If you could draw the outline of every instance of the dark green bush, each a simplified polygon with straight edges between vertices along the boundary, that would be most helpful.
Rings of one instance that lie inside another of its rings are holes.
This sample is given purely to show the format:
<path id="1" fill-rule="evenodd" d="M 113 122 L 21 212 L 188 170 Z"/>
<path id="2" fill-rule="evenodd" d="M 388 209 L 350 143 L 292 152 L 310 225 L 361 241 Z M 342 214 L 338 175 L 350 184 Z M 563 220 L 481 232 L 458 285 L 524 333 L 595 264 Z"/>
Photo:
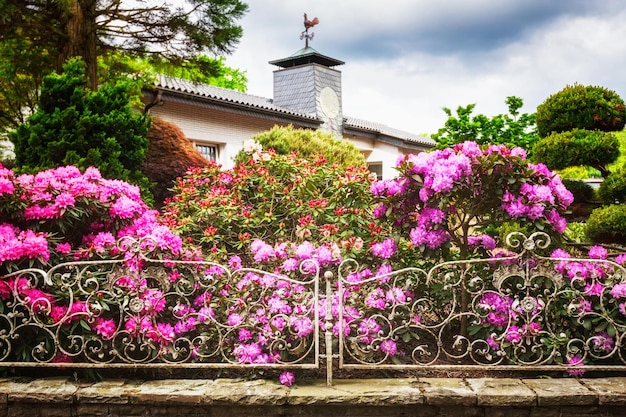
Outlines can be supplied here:
<path id="1" fill-rule="evenodd" d="M 83 170 L 91 166 L 97 167 L 104 178 L 124 180 L 140 186 L 145 198 L 150 199 L 148 180 L 140 170 L 148 146 L 147 131 L 150 123 L 147 117 L 133 110 L 130 105 L 130 95 L 131 85 L 127 82 L 103 85 L 96 91 L 88 90 L 84 61 L 71 60 L 65 65 L 63 74 L 52 74 L 44 78 L 38 110 L 9 137 L 15 145 L 16 167 L 21 172 L 33 172 L 68 165 L 73 165 Z"/>
<path id="2" fill-rule="evenodd" d="M 615 161 L 619 156 L 620 152 L 618 139 L 612 133 L 575 129 L 570 131 L 552 134 L 542 139 L 534 145 L 532 153 L 534 161 L 545 163 L 551 170 L 558 170 L 573 166 L 589 166 L 599 170 L 605 178 L 609 174 L 606 165 Z"/>
<path id="3" fill-rule="evenodd" d="M 605 178 L 598 191 L 598 195 L 602 202 L 606 204 L 621 203 L 626 203 L 626 164 L 622 168 L 612 173 Z"/>
<path id="4" fill-rule="evenodd" d="M 584 203 L 589 202 L 593 200 L 595 195 L 594 189 L 587 183 L 583 181 L 571 179 L 561 179 L 566 188 L 573 194 L 574 198 L 574 203 Z"/>
<path id="5" fill-rule="evenodd" d="M 563 132 L 578 129 L 609 131 L 619 131 L 623 129 L 626 123 L 626 107 L 621 97 L 613 91 L 600 86 L 584 86 L 575 84 L 567 86 L 562 90 L 548 97 L 542 104 L 537 107 L 536 118 L 537 131 L 540 137 L 545 137 L 554 132 Z"/>
<path id="6" fill-rule="evenodd" d="M 626 205 L 621 204 L 606 206 L 593 210 L 587 221 L 586 232 L 587 237 L 592 241 L 598 243 L 622 243 L 626 242 Z"/>

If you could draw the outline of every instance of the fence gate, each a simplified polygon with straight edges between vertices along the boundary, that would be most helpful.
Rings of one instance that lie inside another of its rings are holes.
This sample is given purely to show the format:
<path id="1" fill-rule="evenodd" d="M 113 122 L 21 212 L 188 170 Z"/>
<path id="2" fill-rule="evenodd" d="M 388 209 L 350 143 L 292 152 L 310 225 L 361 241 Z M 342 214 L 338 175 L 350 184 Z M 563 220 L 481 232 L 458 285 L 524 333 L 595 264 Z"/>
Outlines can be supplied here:
<path id="1" fill-rule="evenodd" d="M 150 258 L 154 243 L 127 239 L 118 242 L 121 252 L 135 255 L 126 259 L 68 262 L 47 270 L 23 269 L 0 278 L 0 366 L 9 367 L 228 369 L 320 370 L 321 359 L 325 359 L 327 383 L 332 385 L 333 369 L 372 369 L 523 370 L 580 372 L 626 370 L 624 336 L 626 332 L 626 270 L 615 262 L 599 259 L 550 258 L 538 254 L 550 247 L 550 237 L 540 232 L 527 237 L 517 232 L 507 238 L 508 251 L 502 257 L 453 261 L 420 268 L 411 267 L 376 275 L 349 258 L 332 268 L 321 268 L 315 261 L 305 261 L 289 276 L 252 268 L 232 267 L 209 262 L 186 262 Z"/>

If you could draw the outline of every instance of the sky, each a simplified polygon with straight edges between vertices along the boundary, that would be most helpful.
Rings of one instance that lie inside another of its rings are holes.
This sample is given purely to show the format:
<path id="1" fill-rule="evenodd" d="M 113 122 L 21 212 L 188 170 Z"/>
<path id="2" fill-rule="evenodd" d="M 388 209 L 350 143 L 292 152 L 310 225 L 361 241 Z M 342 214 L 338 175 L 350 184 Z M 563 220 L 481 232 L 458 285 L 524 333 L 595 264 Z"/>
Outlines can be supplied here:
<path id="1" fill-rule="evenodd" d="M 288 57 L 302 48 L 303 14 L 319 18 L 319 24 L 308 31 L 315 34 L 309 45 L 321 54 L 346 62 L 335 68 L 342 72 L 343 115 L 380 123 L 416 134 L 432 134 L 443 126 L 447 117 L 442 109 L 476 104 L 475 113 L 490 116 L 507 113 L 506 97 L 517 96 L 524 100 L 523 113 L 533 113 L 545 99 L 569 85 L 578 84 L 600 86 L 610 89 L 626 100 L 626 2 L 621 0 L 325 0 L 246 0 L 250 11 L 240 21 L 244 34 L 232 55 L 226 57 L 226 65 L 247 72 L 249 94 L 271 98 L 274 66 L 267 62 Z"/>

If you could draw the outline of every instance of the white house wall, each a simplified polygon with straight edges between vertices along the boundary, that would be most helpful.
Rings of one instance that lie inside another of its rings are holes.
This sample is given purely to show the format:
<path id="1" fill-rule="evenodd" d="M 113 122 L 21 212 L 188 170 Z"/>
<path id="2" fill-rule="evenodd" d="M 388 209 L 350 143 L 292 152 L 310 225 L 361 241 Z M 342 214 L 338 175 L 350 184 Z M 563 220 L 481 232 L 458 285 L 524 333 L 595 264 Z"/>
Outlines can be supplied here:
<path id="1" fill-rule="evenodd" d="M 155 106 L 150 109 L 150 114 L 161 118 L 177 125 L 183 132 L 188 139 L 197 144 L 212 145 L 218 145 L 218 161 L 226 170 L 233 166 L 233 159 L 242 148 L 245 141 L 262 132 L 269 130 L 275 126 L 280 124 L 273 120 L 267 120 L 260 118 L 253 118 L 246 115 L 188 105 L 180 102 L 165 101 L 163 105 Z"/>

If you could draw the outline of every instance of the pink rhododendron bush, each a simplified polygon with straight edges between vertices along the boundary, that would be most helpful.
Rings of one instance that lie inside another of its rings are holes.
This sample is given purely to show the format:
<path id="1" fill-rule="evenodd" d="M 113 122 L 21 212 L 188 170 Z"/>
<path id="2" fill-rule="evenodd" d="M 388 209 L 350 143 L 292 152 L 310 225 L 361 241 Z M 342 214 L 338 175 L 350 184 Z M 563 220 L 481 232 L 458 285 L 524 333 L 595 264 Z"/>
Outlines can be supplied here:
<path id="1" fill-rule="evenodd" d="M 544 166 L 528 163 L 522 150 L 496 146 L 484 147 L 468 142 L 453 148 L 401 158 L 396 179 L 373 181 L 368 171 L 327 165 L 322 157 L 311 161 L 250 148 L 250 160 L 227 171 L 216 165 L 188 172 L 174 187 L 176 194 L 159 215 L 140 200 L 138 188 L 120 181 L 103 179 L 96 169 L 57 168 L 34 175 L 18 175 L 0 168 L 0 360 L 6 362 L 35 361 L 65 365 L 75 362 L 126 365 L 193 362 L 245 365 L 280 369 L 315 364 L 321 332 L 330 331 L 346 364 L 386 364 L 426 366 L 433 363 L 569 365 L 574 375 L 594 364 L 622 364 L 622 341 L 626 327 L 626 257 L 595 247 L 586 259 L 576 259 L 556 246 L 566 225 L 563 216 L 572 198 L 558 177 Z M 517 230 L 506 242 L 500 237 L 500 227 Z M 294 384 L 294 374 L 285 371 L 279 380 L 286 385 Z"/>

